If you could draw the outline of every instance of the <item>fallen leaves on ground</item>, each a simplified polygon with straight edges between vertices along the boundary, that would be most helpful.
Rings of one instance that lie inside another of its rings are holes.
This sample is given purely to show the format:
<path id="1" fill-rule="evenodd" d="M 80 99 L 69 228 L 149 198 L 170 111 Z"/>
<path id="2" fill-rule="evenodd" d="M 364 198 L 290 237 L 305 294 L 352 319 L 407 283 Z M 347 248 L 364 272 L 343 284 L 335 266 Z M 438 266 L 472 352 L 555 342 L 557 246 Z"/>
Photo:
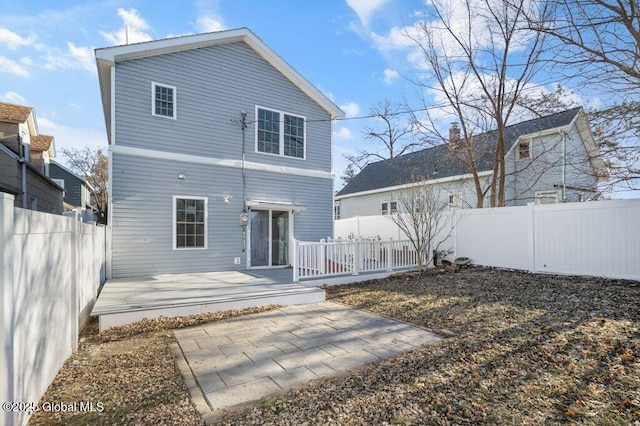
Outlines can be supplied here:
<path id="1" fill-rule="evenodd" d="M 189 396 L 169 346 L 175 340 L 170 330 L 234 317 L 277 309 L 276 304 L 271 306 L 202 314 L 185 317 L 146 319 L 133 324 L 111 328 L 99 334 L 95 319 L 83 332 L 79 349 L 67 360 L 40 402 L 40 407 L 45 402 L 69 405 L 76 403 L 77 411 L 37 411 L 30 419 L 29 425 L 59 424 L 66 425 L 128 425 L 132 424 L 147 425 L 204 425 L 203 421 L 190 402 Z M 80 411 L 78 404 L 92 402 L 94 411 Z"/>
<path id="2" fill-rule="evenodd" d="M 640 284 L 636 282 L 532 274 L 486 269 L 472 268 L 456 274 L 427 273 L 421 276 L 405 276 L 329 288 L 327 298 L 437 331 L 446 331 L 451 337 L 438 344 L 407 352 L 333 378 L 321 379 L 219 418 L 222 424 L 427 424 L 448 425 L 471 424 L 640 424 Z"/>

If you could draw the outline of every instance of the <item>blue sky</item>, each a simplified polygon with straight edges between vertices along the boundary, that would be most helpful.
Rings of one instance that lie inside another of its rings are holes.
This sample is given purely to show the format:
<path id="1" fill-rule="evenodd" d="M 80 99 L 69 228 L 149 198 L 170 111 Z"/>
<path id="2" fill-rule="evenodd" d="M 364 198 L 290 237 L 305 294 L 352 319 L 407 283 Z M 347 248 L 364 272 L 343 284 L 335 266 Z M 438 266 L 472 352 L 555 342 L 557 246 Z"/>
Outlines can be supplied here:
<path id="1" fill-rule="evenodd" d="M 135 42 L 247 26 L 283 58 L 345 111 L 348 118 L 366 115 L 373 104 L 386 98 L 396 102 L 414 94 L 414 86 L 407 80 L 420 72 L 421 64 L 404 33 L 421 19 L 427 0 L 328 0 L 317 2 L 295 0 L 180 0 L 102 0 L 83 2 L 30 0 L 3 0 L 0 22 L 0 100 L 35 107 L 41 133 L 55 136 L 57 147 L 107 146 L 106 135 L 93 49 L 125 43 L 125 25 L 131 42 Z M 341 154 L 352 152 L 362 146 L 362 128 L 372 121 L 352 119 L 334 124 L 334 173 L 339 177 L 347 164 Z M 543 92 L 554 89 L 542 83 L 536 90 Z M 583 103 L 579 96 L 573 95 L 578 103 Z M 443 116 L 443 124 L 452 121 Z M 59 152 L 58 160 L 65 161 Z"/>
<path id="2" fill-rule="evenodd" d="M 390 30 L 415 20 L 414 13 L 423 7 L 421 1 L 362 0 L 309 2 L 289 0 L 277 1 L 201 1 L 113 0 L 84 2 L 4 0 L 0 20 L 0 100 L 35 107 L 41 133 L 55 135 L 57 147 L 106 146 L 106 135 L 93 53 L 93 48 L 122 44 L 127 24 L 130 42 L 247 26 L 298 71 L 326 94 L 351 117 L 365 115 L 372 104 L 386 97 L 393 100 L 401 100 L 403 91 L 410 88 L 404 76 L 414 71 Z M 350 120 L 334 125 L 334 171 L 338 176 L 346 164 L 341 158 L 342 153 L 352 150 L 360 144 L 362 120 Z"/>

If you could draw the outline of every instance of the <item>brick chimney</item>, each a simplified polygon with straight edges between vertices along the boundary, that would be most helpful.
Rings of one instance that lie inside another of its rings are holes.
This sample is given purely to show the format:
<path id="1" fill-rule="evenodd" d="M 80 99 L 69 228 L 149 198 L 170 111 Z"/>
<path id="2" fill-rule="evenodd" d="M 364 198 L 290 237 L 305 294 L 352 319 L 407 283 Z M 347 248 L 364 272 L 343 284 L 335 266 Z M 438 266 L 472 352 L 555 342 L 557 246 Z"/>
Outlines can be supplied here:
<path id="1" fill-rule="evenodd" d="M 460 129 L 457 122 L 453 122 L 449 131 L 449 148 L 452 150 L 459 148 L 460 144 Z"/>

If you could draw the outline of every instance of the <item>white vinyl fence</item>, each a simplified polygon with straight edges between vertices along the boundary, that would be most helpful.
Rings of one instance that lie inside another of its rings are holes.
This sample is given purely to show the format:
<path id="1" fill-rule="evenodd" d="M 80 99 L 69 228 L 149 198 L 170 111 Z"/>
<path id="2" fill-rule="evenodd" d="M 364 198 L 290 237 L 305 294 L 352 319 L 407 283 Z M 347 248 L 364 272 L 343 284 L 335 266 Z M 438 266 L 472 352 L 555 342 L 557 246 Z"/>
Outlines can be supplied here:
<path id="1" fill-rule="evenodd" d="M 392 241 L 386 241 L 367 239 L 356 239 L 354 240 L 343 240 L 311 242 L 294 241 L 294 255 L 293 276 L 294 282 L 307 278 L 315 278 L 351 274 L 384 271 L 391 271 L 395 269 L 417 266 L 417 253 L 409 240 Z"/>
<path id="2" fill-rule="evenodd" d="M 594 202 L 536 205 L 516 207 L 452 210 L 454 228 L 450 238 L 441 245 L 440 249 L 451 249 L 454 256 L 470 257 L 472 264 L 538 272 L 640 280 L 640 199 L 626 200 L 609 200 Z M 385 216 L 370 216 L 337 220 L 335 224 L 335 238 L 393 236 L 399 232 L 395 224 Z"/>
<path id="3" fill-rule="evenodd" d="M 81 223 L 77 215 L 68 217 L 14 208 L 14 197 L 0 192 L 0 305 L 2 312 L 0 319 L 0 402 L 38 402 L 68 356 L 77 349 L 80 318 L 87 316 L 101 284 L 105 279 L 105 227 Z M 26 412 L 2 411 L 0 415 L 0 424 L 11 425 L 23 425 L 29 419 Z"/>

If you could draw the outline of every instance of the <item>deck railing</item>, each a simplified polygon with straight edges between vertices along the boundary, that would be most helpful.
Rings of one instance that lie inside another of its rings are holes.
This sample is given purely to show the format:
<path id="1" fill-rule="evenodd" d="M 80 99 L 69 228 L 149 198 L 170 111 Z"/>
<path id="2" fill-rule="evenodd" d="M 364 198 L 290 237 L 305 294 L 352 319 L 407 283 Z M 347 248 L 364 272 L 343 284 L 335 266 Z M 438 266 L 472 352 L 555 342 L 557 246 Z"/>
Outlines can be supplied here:
<path id="1" fill-rule="evenodd" d="M 308 279 L 349 274 L 356 275 L 366 272 L 387 271 L 392 271 L 399 268 L 417 267 L 418 254 L 409 240 L 390 240 L 386 241 L 374 240 L 338 240 L 314 242 L 307 242 L 294 240 L 294 249 L 293 279 L 295 283 L 302 279 Z"/>

